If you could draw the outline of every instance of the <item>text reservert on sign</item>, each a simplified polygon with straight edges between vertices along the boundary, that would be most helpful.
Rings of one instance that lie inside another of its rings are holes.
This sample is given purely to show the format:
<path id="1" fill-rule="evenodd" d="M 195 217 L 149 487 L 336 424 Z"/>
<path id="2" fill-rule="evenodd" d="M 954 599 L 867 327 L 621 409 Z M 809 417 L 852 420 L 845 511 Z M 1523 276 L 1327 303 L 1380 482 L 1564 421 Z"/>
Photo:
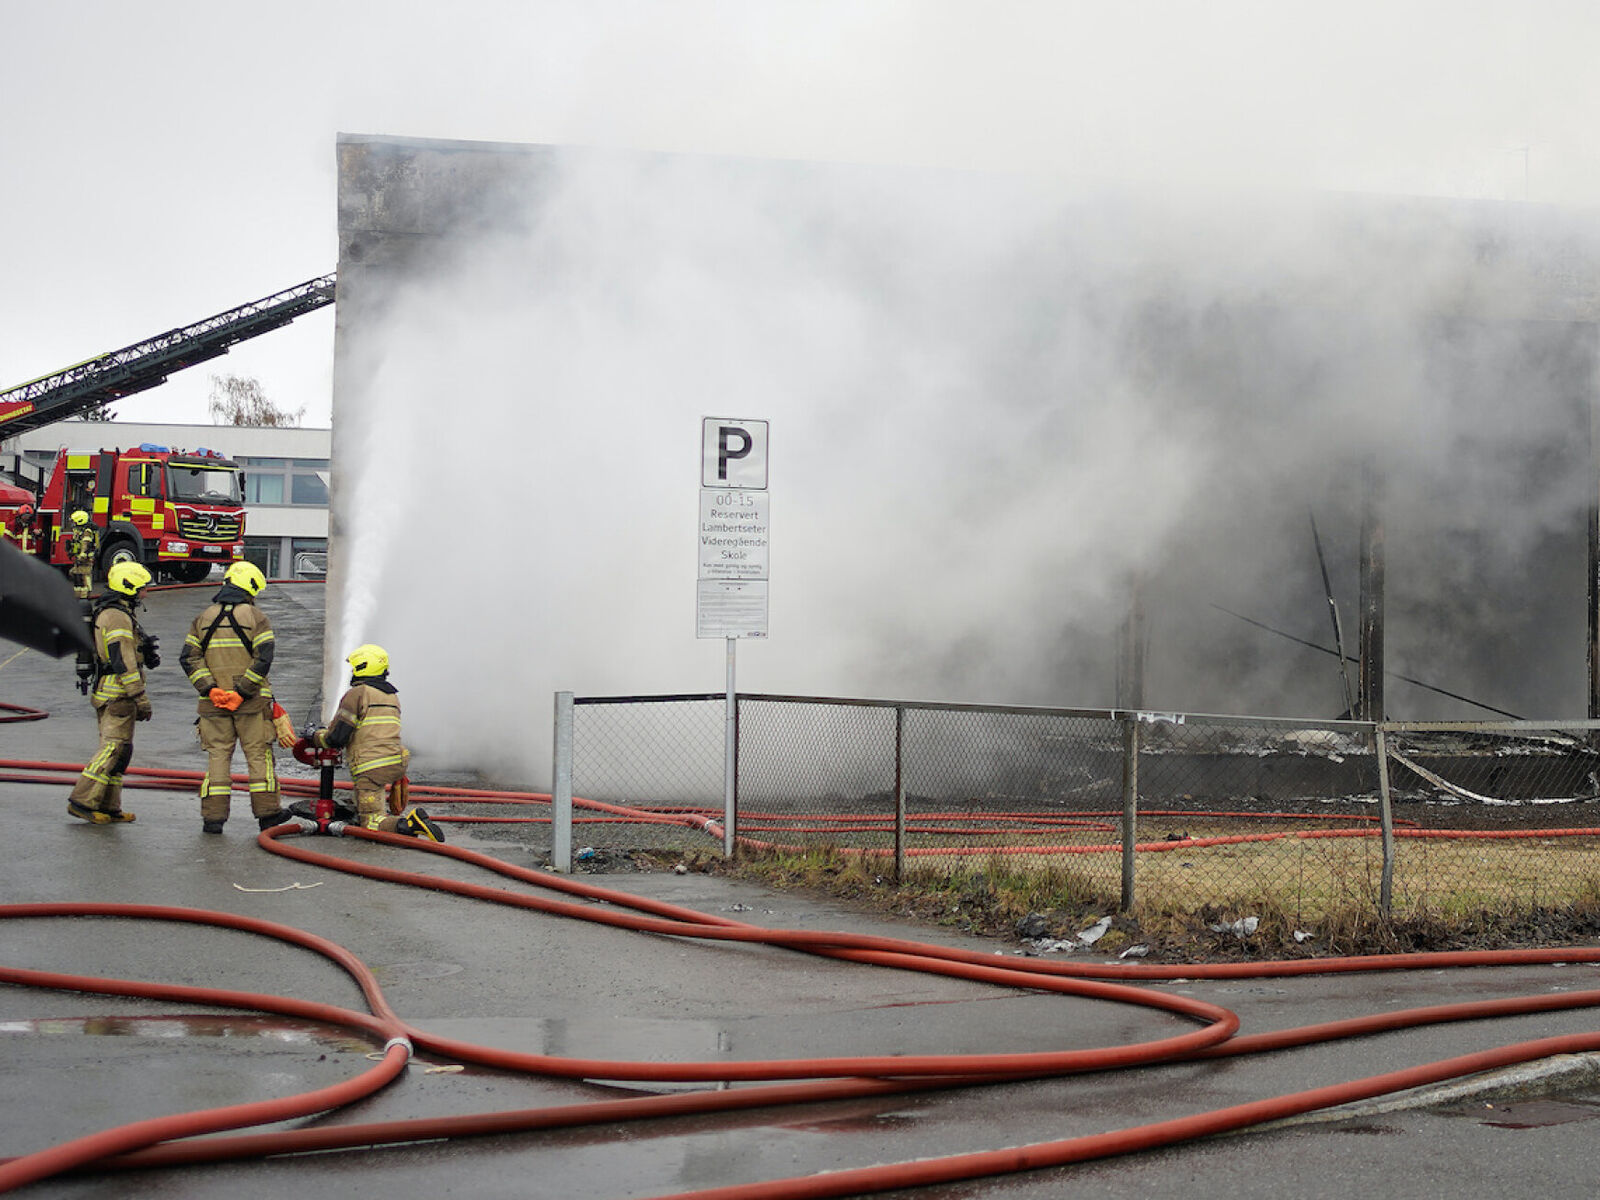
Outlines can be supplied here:
<path id="1" fill-rule="evenodd" d="M 709 579 L 769 579 L 769 525 L 770 498 L 767 493 L 747 492 L 722 492 L 703 490 L 700 495 L 699 552 L 699 577 Z"/>

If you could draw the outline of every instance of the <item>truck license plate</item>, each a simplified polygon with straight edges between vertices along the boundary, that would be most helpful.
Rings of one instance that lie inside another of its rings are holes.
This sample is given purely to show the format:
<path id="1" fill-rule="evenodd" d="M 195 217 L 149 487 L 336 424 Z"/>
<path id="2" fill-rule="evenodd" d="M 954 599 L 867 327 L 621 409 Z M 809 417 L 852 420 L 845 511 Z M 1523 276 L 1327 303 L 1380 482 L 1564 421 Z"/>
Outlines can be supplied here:
<path id="1" fill-rule="evenodd" d="M 209 554 L 221 554 L 221 547 L 214 545 L 207 545 L 202 548 L 202 552 Z"/>

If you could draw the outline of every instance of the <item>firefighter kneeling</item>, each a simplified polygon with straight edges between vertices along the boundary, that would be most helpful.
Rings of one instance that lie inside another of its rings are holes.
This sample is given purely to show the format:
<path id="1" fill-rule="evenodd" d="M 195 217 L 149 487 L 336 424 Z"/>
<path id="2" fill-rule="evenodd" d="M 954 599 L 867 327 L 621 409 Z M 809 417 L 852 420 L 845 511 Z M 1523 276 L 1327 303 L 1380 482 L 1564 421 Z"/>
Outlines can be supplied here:
<path id="1" fill-rule="evenodd" d="M 420 806 L 405 812 L 406 772 L 409 755 L 401 739 L 400 704 L 396 688 L 388 681 L 389 659 L 384 649 L 367 643 L 346 657 L 351 667 L 350 683 L 329 726 L 307 733 L 307 746 L 316 750 L 341 750 L 350 769 L 354 788 L 355 824 L 365 829 L 397 833 L 444 842 L 443 831 Z"/>

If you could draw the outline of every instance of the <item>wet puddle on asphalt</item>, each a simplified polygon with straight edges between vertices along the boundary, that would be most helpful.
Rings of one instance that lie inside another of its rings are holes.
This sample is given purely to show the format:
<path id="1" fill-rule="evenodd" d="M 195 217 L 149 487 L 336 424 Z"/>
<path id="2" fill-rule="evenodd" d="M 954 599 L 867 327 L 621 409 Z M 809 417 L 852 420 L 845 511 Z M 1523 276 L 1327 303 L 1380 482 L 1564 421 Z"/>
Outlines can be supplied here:
<path id="1" fill-rule="evenodd" d="M 200 1038 L 254 1038 L 288 1044 L 314 1045 L 342 1051 L 366 1052 L 370 1042 L 335 1029 L 280 1018 L 233 1015 L 132 1016 L 100 1016 L 85 1017 L 0 1019 L 0 1034 L 75 1035 L 173 1039 Z"/>
<path id="2" fill-rule="evenodd" d="M 1535 1129 L 1570 1123 L 1600 1119 L 1600 1101 L 1533 1099 L 1498 1103 L 1476 1101 L 1435 1110 L 1443 1115 L 1469 1117 L 1484 1124 L 1507 1129 Z"/>

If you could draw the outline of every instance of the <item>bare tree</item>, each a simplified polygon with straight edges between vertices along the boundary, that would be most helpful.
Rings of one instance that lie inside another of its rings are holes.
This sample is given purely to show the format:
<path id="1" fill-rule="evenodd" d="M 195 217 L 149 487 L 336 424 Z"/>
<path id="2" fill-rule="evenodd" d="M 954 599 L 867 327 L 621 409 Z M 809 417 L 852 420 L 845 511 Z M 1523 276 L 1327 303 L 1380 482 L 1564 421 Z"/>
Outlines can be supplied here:
<path id="1" fill-rule="evenodd" d="M 114 421 L 116 416 L 109 400 L 74 414 L 70 419 L 84 421 L 107 422 Z"/>
<path id="2" fill-rule="evenodd" d="M 287 427 L 299 425 L 305 412 L 305 405 L 294 411 L 280 409 L 269 400 L 257 379 L 229 374 L 210 376 L 211 389 L 208 408 L 214 423 L 221 425 Z"/>

